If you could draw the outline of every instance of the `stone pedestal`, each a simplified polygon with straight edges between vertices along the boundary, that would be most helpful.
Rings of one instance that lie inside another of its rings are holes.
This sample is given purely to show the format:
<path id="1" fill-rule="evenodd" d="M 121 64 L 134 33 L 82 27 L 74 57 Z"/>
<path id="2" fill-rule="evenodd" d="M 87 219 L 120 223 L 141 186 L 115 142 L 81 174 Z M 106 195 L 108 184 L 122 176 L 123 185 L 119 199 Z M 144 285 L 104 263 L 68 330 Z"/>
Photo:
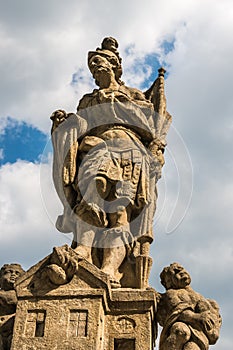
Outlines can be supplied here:
<path id="1" fill-rule="evenodd" d="M 156 337 L 156 328 L 154 320 L 156 309 L 156 292 L 152 289 L 144 290 L 140 289 L 124 288 L 112 289 L 109 276 L 102 272 L 96 267 L 78 256 L 72 249 L 68 247 L 68 254 L 76 263 L 76 268 L 71 281 L 61 285 L 55 285 L 49 278 L 48 270 L 51 265 L 52 254 L 33 267 L 17 281 L 17 289 L 18 301 L 11 350 L 42 350 L 46 349 L 53 350 L 84 350 L 88 349 L 97 350 L 153 350 Z"/>

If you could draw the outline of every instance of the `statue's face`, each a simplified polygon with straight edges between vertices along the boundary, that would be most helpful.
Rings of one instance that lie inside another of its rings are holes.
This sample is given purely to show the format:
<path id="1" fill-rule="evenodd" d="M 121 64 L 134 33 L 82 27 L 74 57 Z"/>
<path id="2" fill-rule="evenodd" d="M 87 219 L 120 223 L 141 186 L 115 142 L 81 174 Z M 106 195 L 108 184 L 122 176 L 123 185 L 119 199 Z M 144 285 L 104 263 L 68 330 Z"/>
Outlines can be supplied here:
<path id="1" fill-rule="evenodd" d="M 181 265 L 176 264 L 171 267 L 171 269 L 172 283 L 174 288 L 183 288 L 187 286 L 191 283 L 191 278 L 189 274 Z"/>
<path id="2" fill-rule="evenodd" d="M 104 42 L 104 48 L 114 52 L 116 49 L 116 43 L 115 39 L 114 39 L 110 37 L 109 37 L 105 39 Z"/>
<path id="3" fill-rule="evenodd" d="M 94 78 L 97 80 L 99 79 L 101 73 L 109 73 L 113 72 L 111 63 L 104 57 L 100 55 L 95 55 L 89 60 L 88 64 L 91 72 Z"/>
<path id="4" fill-rule="evenodd" d="M 10 265 L 6 267 L 2 273 L 0 284 L 2 289 L 5 290 L 12 290 L 16 281 L 21 274 L 22 274 L 22 270 L 18 267 L 14 265 Z"/>

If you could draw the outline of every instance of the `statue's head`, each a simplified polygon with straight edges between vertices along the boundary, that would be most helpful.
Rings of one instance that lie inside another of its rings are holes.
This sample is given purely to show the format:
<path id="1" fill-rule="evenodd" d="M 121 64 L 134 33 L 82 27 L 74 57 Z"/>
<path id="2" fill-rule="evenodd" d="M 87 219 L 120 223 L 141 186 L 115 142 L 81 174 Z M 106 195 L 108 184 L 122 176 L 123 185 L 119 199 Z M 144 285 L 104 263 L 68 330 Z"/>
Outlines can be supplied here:
<path id="1" fill-rule="evenodd" d="M 169 266 L 164 268 L 160 275 L 161 280 L 161 284 L 168 290 L 169 289 L 179 289 L 184 288 L 189 285 L 190 285 L 191 281 L 191 278 L 188 272 L 181 265 L 177 263 L 174 263 Z"/>
<path id="2" fill-rule="evenodd" d="M 122 83 L 120 79 L 122 72 L 121 59 L 117 50 L 118 46 L 117 40 L 111 37 L 107 37 L 102 40 L 101 48 L 97 48 L 96 51 L 92 51 L 88 52 L 88 65 L 91 72 L 96 81 L 98 86 L 98 70 L 111 70 L 114 72 L 115 78 L 118 83 Z"/>
<path id="3" fill-rule="evenodd" d="M 25 272 L 22 268 L 20 264 L 7 264 L 3 265 L 0 271 L 0 288 L 3 290 L 12 290 L 14 289 L 14 285 L 17 279 Z"/>

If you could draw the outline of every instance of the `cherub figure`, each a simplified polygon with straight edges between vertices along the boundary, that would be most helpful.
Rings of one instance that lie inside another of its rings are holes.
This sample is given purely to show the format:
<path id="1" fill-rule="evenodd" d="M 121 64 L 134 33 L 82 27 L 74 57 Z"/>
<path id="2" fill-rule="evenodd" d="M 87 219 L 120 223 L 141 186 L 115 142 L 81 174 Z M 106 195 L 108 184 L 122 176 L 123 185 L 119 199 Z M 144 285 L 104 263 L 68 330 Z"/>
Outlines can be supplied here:
<path id="1" fill-rule="evenodd" d="M 159 298 L 158 307 L 157 319 L 159 323 L 163 328 L 160 338 L 159 350 L 205 350 L 209 349 L 209 345 L 215 344 L 218 339 L 221 323 L 221 317 L 219 313 L 219 308 L 217 304 L 214 300 L 204 298 L 203 296 L 193 290 L 190 286 L 191 278 L 187 271 L 178 263 L 174 263 L 169 266 L 164 268 L 160 275 L 162 284 L 166 289 L 166 293 L 160 294 Z"/>
<path id="2" fill-rule="evenodd" d="M 14 318 L 16 310 L 17 298 L 16 293 L 14 287 L 16 281 L 24 272 L 20 264 L 4 264 L 0 271 L 0 350 L 8 350 L 10 349 L 14 323 Z"/>

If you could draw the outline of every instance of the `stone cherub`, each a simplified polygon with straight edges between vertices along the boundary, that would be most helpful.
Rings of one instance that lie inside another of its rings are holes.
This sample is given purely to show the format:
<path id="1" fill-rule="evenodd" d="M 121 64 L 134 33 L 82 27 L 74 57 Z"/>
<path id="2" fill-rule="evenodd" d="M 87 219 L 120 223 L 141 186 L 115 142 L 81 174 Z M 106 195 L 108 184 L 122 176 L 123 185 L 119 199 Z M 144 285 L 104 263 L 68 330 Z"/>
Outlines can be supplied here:
<path id="1" fill-rule="evenodd" d="M 44 276 L 47 275 L 50 281 L 51 282 L 56 285 L 62 285 L 70 282 L 74 275 L 78 267 L 78 266 L 74 259 L 69 255 L 68 250 L 68 246 L 65 246 L 61 247 L 55 247 L 53 248 L 53 252 L 51 255 L 49 264 L 45 267 L 44 272 Z"/>
<path id="2" fill-rule="evenodd" d="M 0 350 L 8 350 L 10 349 L 14 323 L 14 318 L 16 310 L 17 300 L 16 291 L 15 293 L 14 286 L 16 281 L 24 272 L 20 264 L 6 264 L 1 267 L 0 273 Z"/>
<path id="3" fill-rule="evenodd" d="M 138 254 L 149 256 L 149 247 L 153 239 L 152 226 L 157 196 L 156 183 L 161 176 L 161 169 L 164 163 L 163 153 L 166 143 L 165 138 L 171 121 L 171 117 L 166 110 L 166 100 L 164 94 L 164 69 L 159 69 L 159 76 L 149 90 L 144 93 L 137 89 L 128 87 L 121 81 L 122 70 L 121 59 L 117 50 L 118 46 L 116 39 L 109 37 L 103 40 L 101 47 L 88 53 L 88 66 L 99 88 L 84 96 L 79 102 L 77 109 L 77 114 L 67 113 L 61 109 L 54 112 L 51 117 L 53 122 L 52 135 L 54 152 L 53 177 L 56 190 L 64 207 L 64 213 L 58 217 L 56 225 L 58 230 L 65 233 L 73 232 L 74 236 L 72 247 L 79 254 L 111 276 L 112 280 L 128 287 L 133 279 L 131 275 L 127 281 L 123 282 L 124 275 L 122 271 L 124 263 L 130 258 L 132 263 L 127 265 L 131 269 L 133 260 Z"/>
<path id="4" fill-rule="evenodd" d="M 209 349 L 209 345 L 215 344 L 218 338 L 221 325 L 221 317 L 219 313 L 219 308 L 217 304 L 214 300 L 204 298 L 203 296 L 193 290 L 190 286 L 191 278 L 187 271 L 178 263 L 174 263 L 169 266 L 164 268 L 160 275 L 162 284 L 166 289 L 166 293 L 160 295 L 158 299 L 158 305 L 157 320 L 163 328 L 160 338 L 159 350 L 205 350 Z"/>

